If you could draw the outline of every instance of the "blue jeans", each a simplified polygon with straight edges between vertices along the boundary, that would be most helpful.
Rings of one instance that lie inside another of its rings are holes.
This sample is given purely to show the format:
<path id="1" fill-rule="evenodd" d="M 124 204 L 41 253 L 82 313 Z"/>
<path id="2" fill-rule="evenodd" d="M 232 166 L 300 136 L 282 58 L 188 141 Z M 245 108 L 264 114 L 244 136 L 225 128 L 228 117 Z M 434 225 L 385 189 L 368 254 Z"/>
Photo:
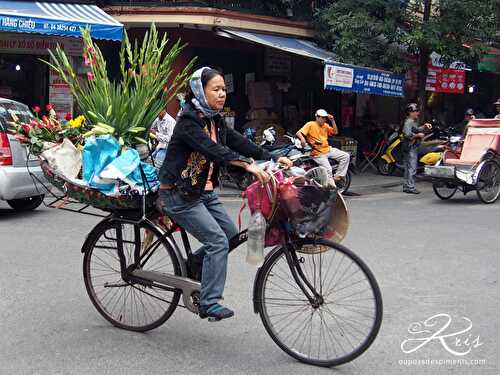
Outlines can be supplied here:
<path id="1" fill-rule="evenodd" d="M 404 173 L 403 190 L 416 190 L 415 181 L 415 176 L 417 171 L 418 161 L 418 149 L 415 147 L 410 147 L 408 151 L 404 155 Z"/>
<path id="2" fill-rule="evenodd" d="M 238 234 L 238 230 L 227 213 L 215 192 L 205 192 L 199 198 L 192 200 L 187 200 L 176 190 L 160 190 L 159 198 L 163 211 L 179 225 L 196 238 L 203 245 L 195 254 L 203 257 L 200 304 L 206 306 L 216 303 L 222 298 L 225 284 L 227 269 L 227 260 L 229 248 L 229 239 Z"/>
<path id="3" fill-rule="evenodd" d="M 152 157 L 154 161 L 155 167 L 159 169 L 162 165 L 166 155 L 166 151 L 168 151 L 164 148 L 157 149 L 152 153 Z"/>

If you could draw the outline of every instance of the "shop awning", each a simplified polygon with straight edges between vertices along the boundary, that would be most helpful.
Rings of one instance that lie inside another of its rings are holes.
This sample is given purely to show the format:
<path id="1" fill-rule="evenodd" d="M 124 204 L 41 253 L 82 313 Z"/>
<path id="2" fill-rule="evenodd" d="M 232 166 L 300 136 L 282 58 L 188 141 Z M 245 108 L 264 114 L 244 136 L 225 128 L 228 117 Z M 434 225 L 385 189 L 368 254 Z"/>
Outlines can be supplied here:
<path id="1" fill-rule="evenodd" d="M 400 97 L 404 97 L 404 80 L 399 76 L 380 70 L 344 64 L 335 62 L 336 58 L 334 53 L 325 50 L 306 40 L 289 37 L 223 28 L 217 30 L 217 34 L 221 36 L 245 40 L 280 50 L 314 59 L 324 64 L 324 88 L 331 90 L 390 96 Z"/>
<path id="2" fill-rule="evenodd" d="M 335 55 L 328 51 L 318 47 L 313 43 L 305 40 L 282 36 L 266 34 L 255 32 L 251 32 L 226 28 L 222 28 L 217 31 L 217 35 L 234 38 L 238 38 L 273 48 L 279 49 L 291 53 L 307 57 L 325 62 L 335 61 Z"/>
<path id="3" fill-rule="evenodd" d="M 121 41 L 123 33 L 123 25 L 118 22 L 95 5 L 51 2 L 13 1 L 0 0 L 0 31 L 27 33 L 35 33 L 51 35 L 80 37 L 80 28 L 90 27 L 92 38 Z"/>
<path id="4" fill-rule="evenodd" d="M 500 73 L 500 49 L 491 47 L 488 51 L 483 57 L 478 65 L 479 71 L 483 72 L 487 72 Z"/>

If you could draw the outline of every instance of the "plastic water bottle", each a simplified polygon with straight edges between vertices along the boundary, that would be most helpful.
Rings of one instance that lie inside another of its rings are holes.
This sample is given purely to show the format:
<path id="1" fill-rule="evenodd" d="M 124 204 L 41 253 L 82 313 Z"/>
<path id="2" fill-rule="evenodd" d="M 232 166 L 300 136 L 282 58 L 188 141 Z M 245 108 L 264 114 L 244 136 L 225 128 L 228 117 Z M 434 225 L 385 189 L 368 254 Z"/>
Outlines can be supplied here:
<path id="1" fill-rule="evenodd" d="M 266 226 L 266 221 L 260 210 L 255 211 L 250 220 L 250 223 L 248 228 L 247 255 L 246 259 L 247 263 L 257 266 L 261 266 L 263 264 L 264 256 L 264 245 Z"/>

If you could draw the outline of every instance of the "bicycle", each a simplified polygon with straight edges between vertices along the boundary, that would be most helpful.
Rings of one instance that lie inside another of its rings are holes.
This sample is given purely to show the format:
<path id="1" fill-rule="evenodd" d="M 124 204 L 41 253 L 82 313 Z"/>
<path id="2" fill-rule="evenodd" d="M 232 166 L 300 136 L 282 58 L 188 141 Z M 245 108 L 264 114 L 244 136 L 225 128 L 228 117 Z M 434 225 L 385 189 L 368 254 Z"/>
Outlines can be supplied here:
<path id="1" fill-rule="evenodd" d="M 382 317 L 382 297 L 376 280 L 369 268 L 358 256 L 342 245 L 322 238 L 299 238 L 287 230 L 282 242 L 268 253 L 254 280 L 253 299 L 254 312 L 260 316 L 266 330 L 273 340 L 282 350 L 296 359 L 307 364 L 330 367 L 351 361 L 363 353 L 373 342 L 380 328 Z M 113 213 L 95 226 L 89 234 L 82 248 L 84 281 L 89 296 L 99 313 L 113 325 L 126 330 L 143 332 L 156 328 L 169 319 L 179 305 L 197 315 L 201 282 L 191 277 L 192 271 L 187 260 L 192 254 L 189 238 L 185 230 L 172 222 L 165 224 L 154 210 L 147 211 L 144 203 L 142 213 L 122 211 Z M 230 240 L 230 253 L 247 240 L 247 229 Z M 181 238 L 184 255 L 173 235 L 178 232 Z"/>

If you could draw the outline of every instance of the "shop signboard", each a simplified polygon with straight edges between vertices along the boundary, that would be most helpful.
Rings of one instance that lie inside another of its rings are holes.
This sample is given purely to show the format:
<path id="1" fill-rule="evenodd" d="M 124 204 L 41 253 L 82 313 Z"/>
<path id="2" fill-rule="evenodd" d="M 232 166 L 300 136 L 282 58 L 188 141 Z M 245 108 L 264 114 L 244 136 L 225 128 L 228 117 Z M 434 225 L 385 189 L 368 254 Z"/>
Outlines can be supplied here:
<path id="1" fill-rule="evenodd" d="M 265 51 L 265 55 L 264 74 L 267 76 L 277 76 L 288 77 L 291 75 L 292 65 L 292 61 L 291 56 L 287 54 L 271 48 L 267 48 Z"/>
<path id="2" fill-rule="evenodd" d="M 16 54 L 48 55 L 48 49 L 54 50 L 59 44 L 68 56 L 81 56 L 83 51 L 83 40 L 80 38 L 72 38 L 32 35 L 30 34 L 0 33 L 0 52 Z"/>
<path id="3" fill-rule="evenodd" d="M 426 91 L 444 93 L 463 94 L 465 86 L 465 71 L 461 69 L 450 69 L 439 67 L 429 64 L 426 82 Z"/>
<path id="4" fill-rule="evenodd" d="M 66 113 L 73 113 L 73 97 L 69 85 L 64 82 L 64 81 L 58 73 L 52 69 L 50 69 L 49 84 L 49 102 L 53 104 L 57 112 L 64 115 Z"/>
<path id="5" fill-rule="evenodd" d="M 121 41 L 123 34 L 123 25 L 118 22 L 94 4 L 67 4 L 63 1 L 56 2 L 40 1 L 22 1 L 0 0 L 0 32 L 8 32 L 53 35 L 62 36 L 81 37 L 81 29 L 90 28 L 91 37 L 95 38 Z"/>
<path id="6" fill-rule="evenodd" d="M 404 97 L 404 80 L 399 76 L 388 73 L 365 68 L 355 67 L 333 64 L 325 64 L 324 73 L 324 89 L 353 92 L 368 94 L 376 94 L 389 96 Z"/>

